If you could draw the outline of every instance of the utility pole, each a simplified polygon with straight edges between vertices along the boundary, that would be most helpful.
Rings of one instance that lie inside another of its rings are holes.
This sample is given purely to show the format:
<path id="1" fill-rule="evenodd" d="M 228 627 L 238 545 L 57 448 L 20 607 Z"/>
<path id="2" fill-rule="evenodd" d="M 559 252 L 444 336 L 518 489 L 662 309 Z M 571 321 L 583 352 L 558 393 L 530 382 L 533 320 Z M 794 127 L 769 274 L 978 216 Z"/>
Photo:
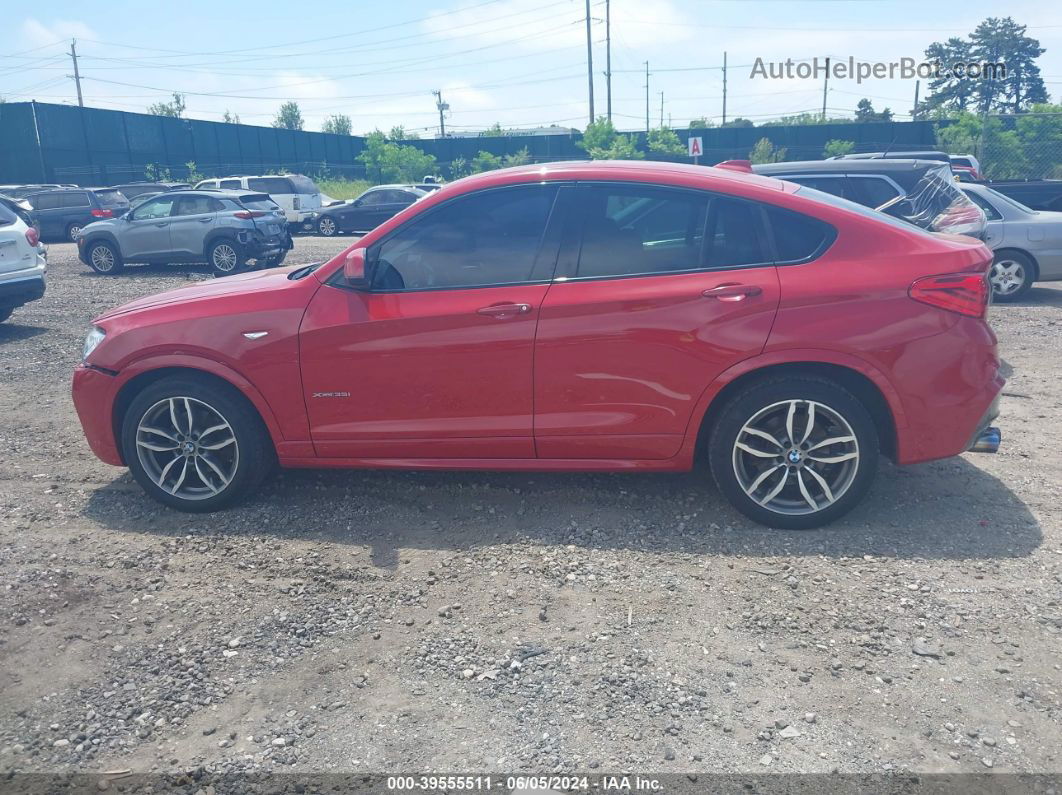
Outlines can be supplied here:
<path id="1" fill-rule="evenodd" d="M 725 126 L 727 113 L 727 54 L 725 50 L 724 53 L 722 74 L 723 80 L 723 89 L 722 122 L 722 126 Z"/>
<path id="2" fill-rule="evenodd" d="M 605 0 L 606 49 L 606 70 L 607 116 L 608 121 L 611 122 L 612 118 L 611 63 L 610 13 L 610 0 Z"/>
<path id="3" fill-rule="evenodd" d="M 827 115 L 827 102 L 828 82 L 830 67 L 830 58 L 826 56 L 826 71 L 824 80 L 823 99 L 822 119 L 825 123 Z"/>
<path id="4" fill-rule="evenodd" d="M 664 124 L 664 91 L 659 91 L 660 99 L 660 127 L 663 128 Z"/>
<path id="5" fill-rule="evenodd" d="M 84 107 L 77 56 L 76 51 L 76 39 L 72 39 L 71 44 L 70 55 L 73 61 L 74 77 L 77 93 L 79 107 Z"/>
<path id="6" fill-rule="evenodd" d="M 441 94 L 441 90 L 435 90 L 431 92 L 436 98 L 436 103 L 439 114 L 439 118 L 440 138 L 445 138 L 445 112 L 449 110 L 449 104 L 444 102 Z"/>
<path id="7" fill-rule="evenodd" d="M 912 111 L 912 120 L 917 121 L 918 119 L 919 92 L 920 86 L 920 80 L 916 80 L 915 92 L 914 97 L 914 105 Z"/>
<path id="8" fill-rule="evenodd" d="M 645 61 L 645 111 L 645 126 L 647 135 L 650 129 L 649 110 L 649 91 L 650 87 L 649 82 L 649 78 L 650 74 L 649 69 L 649 62 Z"/>
<path id="9" fill-rule="evenodd" d="M 591 25 L 590 0 L 585 1 L 586 16 L 587 65 L 588 73 L 589 120 L 591 124 L 595 121 L 593 69 Z"/>

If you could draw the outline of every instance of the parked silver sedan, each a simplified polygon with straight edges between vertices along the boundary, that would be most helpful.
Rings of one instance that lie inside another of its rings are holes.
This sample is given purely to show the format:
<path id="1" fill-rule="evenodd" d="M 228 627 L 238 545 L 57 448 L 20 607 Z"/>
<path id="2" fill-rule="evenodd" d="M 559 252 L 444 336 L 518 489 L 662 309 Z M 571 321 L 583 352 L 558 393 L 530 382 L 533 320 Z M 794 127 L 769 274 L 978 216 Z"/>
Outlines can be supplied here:
<path id="1" fill-rule="evenodd" d="M 976 184 L 963 184 L 962 189 L 985 213 L 987 218 L 986 243 L 996 252 L 990 276 L 995 301 L 1006 302 L 1018 299 L 1037 281 L 1051 281 L 1062 280 L 1062 212 L 1036 211 L 984 185 Z"/>

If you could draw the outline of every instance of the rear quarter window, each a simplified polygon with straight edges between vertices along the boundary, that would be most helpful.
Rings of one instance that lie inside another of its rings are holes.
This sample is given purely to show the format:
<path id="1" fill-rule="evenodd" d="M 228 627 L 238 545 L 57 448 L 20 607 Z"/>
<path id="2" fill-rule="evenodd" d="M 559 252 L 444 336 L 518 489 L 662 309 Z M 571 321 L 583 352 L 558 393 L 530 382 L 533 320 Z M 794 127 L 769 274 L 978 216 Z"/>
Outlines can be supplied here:
<path id="1" fill-rule="evenodd" d="M 807 260 L 820 254 L 829 246 L 835 235 L 835 230 L 828 224 L 803 214 L 773 206 L 765 206 L 766 212 L 774 241 L 776 261 L 780 263 L 793 263 Z M 798 192 L 803 193 L 804 187 Z"/>
<path id="2" fill-rule="evenodd" d="M 295 189 L 290 179 L 283 177 L 256 177 L 247 179 L 249 190 L 259 191 L 269 194 L 291 194 L 300 192 Z"/>

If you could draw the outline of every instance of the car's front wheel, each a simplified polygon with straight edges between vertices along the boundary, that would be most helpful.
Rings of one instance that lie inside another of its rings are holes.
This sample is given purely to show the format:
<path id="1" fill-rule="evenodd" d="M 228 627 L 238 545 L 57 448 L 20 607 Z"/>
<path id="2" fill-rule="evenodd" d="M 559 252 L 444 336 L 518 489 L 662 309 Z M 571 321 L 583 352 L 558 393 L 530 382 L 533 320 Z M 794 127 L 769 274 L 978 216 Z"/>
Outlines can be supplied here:
<path id="1" fill-rule="evenodd" d="M 91 268 L 98 273 L 106 275 L 112 275 L 120 271 L 123 267 L 122 261 L 115 247 L 106 241 L 94 241 L 89 244 L 85 256 Z"/>
<path id="2" fill-rule="evenodd" d="M 207 254 L 208 263 L 216 276 L 226 276 L 237 272 L 246 264 L 246 257 L 241 246 L 236 241 L 226 238 L 213 242 L 209 248 Z"/>
<path id="3" fill-rule="evenodd" d="M 989 279 L 993 292 L 993 299 L 1002 303 L 1017 300 L 1026 294 L 1032 286 L 1035 279 L 1035 264 L 1026 254 L 1016 251 L 1002 251 L 997 253 L 989 272 Z"/>
<path id="4" fill-rule="evenodd" d="M 741 513 L 767 526 L 789 529 L 812 529 L 836 520 L 856 506 L 867 492 L 876 472 L 879 453 L 878 432 L 865 406 L 852 394 L 837 383 L 813 377 L 795 377 L 766 380 L 746 387 L 731 397 L 715 423 L 708 443 L 711 471 L 721 491 Z"/>
<path id="5" fill-rule="evenodd" d="M 171 507 L 190 512 L 208 512 L 228 506 L 256 487 L 271 468 L 275 458 L 268 434 L 255 410 L 233 388 L 192 376 L 178 376 L 163 379 L 150 385 L 134 398 L 123 419 L 121 440 L 125 460 L 136 480 L 152 498 Z"/>
<path id="6" fill-rule="evenodd" d="M 327 237 L 331 237 L 338 234 L 338 227 L 334 219 L 328 216 L 322 216 L 317 223 L 317 230 L 320 235 Z"/>

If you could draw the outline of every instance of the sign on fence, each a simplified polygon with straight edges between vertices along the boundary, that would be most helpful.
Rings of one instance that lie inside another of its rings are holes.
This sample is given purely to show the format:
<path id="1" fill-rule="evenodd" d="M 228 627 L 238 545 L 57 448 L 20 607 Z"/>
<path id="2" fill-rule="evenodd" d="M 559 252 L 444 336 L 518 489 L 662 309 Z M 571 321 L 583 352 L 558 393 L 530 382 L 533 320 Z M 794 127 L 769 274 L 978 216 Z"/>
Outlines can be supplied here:
<path id="1" fill-rule="evenodd" d="M 690 137 L 688 140 L 688 153 L 690 157 L 699 158 L 703 153 L 702 137 Z"/>

